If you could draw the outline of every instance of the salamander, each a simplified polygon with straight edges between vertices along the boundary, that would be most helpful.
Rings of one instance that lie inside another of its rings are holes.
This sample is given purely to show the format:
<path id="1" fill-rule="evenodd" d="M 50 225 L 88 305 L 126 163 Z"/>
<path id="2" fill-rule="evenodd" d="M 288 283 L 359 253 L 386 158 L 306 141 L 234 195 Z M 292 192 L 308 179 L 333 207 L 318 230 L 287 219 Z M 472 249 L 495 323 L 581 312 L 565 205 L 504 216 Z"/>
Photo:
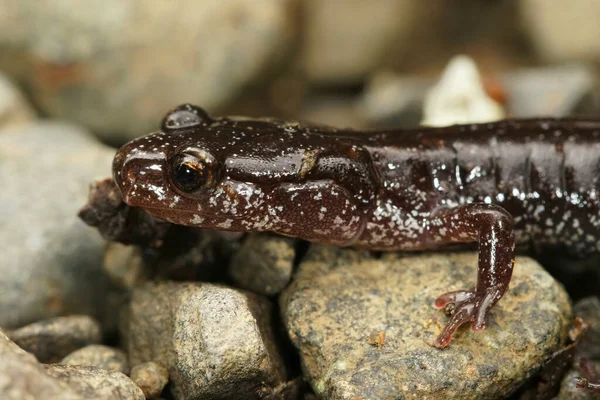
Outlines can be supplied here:
<path id="1" fill-rule="evenodd" d="M 117 152 L 113 166 L 114 178 L 127 205 L 141 208 L 157 218 L 177 224 L 237 232 L 269 231 L 314 242 L 381 250 L 437 250 L 458 243 L 478 243 L 478 272 L 475 288 L 441 294 L 435 301 L 434 308 L 454 307 L 453 315 L 433 344 L 440 348 L 447 346 L 458 326 L 469 322 L 475 331 L 484 329 L 486 314 L 508 289 L 514 263 L 515 245 L 564 246 L 567 251 L 580 255 L 600 252 L 600 120 L 555 119 L 507 120 L 492 123 L 406 130 L 358 131 L 275 120 L 237 117 L 212 117 L 199 107 L 185 104 L 168 113 L 164 119 L 160 131 L 131 141 Z"/>

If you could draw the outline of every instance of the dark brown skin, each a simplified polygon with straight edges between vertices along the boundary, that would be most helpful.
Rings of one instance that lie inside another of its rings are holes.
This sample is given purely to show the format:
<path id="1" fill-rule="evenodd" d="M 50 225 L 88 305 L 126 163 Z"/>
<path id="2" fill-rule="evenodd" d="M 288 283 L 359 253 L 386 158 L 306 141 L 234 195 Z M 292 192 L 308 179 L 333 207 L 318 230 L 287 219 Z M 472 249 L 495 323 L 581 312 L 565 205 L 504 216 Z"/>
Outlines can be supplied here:
<path id="1" fill-rule="evenodd" d="M 363 132 L 305 125 L 266 119 L 212 118 L 195 106 L 183 105 L 168 114 L 163 121 L 162 131 L 130 142 L 120 149 L 114 160 L 114 178 L 127 205 L 142 208 L 153 216 L 176 224 L 235 231 L 269 231 L 310 241 L 383 250 L 406 250 L 441 249 L 453 243 L 477 242 L 480 248 L 476 288 L 443 294 L 434 302 L 437 309 L 454 303 L 454 315 L 435 342 L 436 347 L 447 347 L 456 328 L 468 321 L 474 330 L 484 329 L 486 313 L 506 292 L 512 274 L 515 244 L 532 244 L 539 247 L 563 245 L 571 252 L 583 255 L 600 250 L 600 120 L 508 120 L 495 123 L 398 131 Z"/>

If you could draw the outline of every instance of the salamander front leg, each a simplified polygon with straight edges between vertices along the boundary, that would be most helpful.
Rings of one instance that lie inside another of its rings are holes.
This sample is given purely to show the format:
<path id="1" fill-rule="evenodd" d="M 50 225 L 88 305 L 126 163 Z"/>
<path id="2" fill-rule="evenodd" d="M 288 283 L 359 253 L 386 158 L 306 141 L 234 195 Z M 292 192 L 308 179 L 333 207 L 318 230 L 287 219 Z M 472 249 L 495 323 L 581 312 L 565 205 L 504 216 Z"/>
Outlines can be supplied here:
<path id="1" fill-rule="evenodd" d="M 579 367 L 581 371 L 585 378 L 577 378 L 575 383 L 577 388 L 600 392 L 600 373 L 594 368 L 594 364 L 588 360 L 583 360 L 579 362 Z M 596 382 L 594 383 L 590 381 Z"/>
<path id="2" fill-rule="evenodd" d="M 454 304 L 454 312 L 450 321 L 445 327 L 434 343 L 436 347 L 443 348 L 449 344 L 455 330 L 464 323 L 470 322 L 474 331 L 485 329 L 485 320 L 487 312 L 503 295 L 506 291 L 511 278 L 514 262 L 514 238 L 512 218 L 510 214 L 502 208 L 494 205 L 479 203 L 473 203 L 453 208 L 441 209 L 430 216 L 429 227 L 432 240 L 444 242 L 472 242 L 477 241 L 479 245 L 478 272 L 476 287 L 472 290 L 463 290 L 444 293 L 435 300 L 434 307 L 440 310 L 450 304 Z"/>

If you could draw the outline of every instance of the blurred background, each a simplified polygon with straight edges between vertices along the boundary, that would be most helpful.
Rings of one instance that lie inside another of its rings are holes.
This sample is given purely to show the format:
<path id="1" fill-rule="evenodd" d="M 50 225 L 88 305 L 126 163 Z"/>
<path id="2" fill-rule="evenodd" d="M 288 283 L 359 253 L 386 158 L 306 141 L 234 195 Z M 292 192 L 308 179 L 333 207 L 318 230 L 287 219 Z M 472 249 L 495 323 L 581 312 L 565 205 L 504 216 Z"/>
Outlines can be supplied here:
<path id="1" fill-rule="evenodd" d="M 596 78 L 600 59 L 600 3 L 592 0 L 553 1 L 539 0 L 504 1 L 468 0 L 462 2 L 394 0 L 361 1 L 333 0 L 241 0 L 216 1 L 109 0 L 101 2 L 89 0 L 21 1 L 1 0 L 0 5 L 0 72 L 19 86 L 38 115 L 69 120 L 88 128 L 105 142 L 116 145 L 156 129 L 166 111 L 185 101 L 205 107 L 212 114 L 264 115 L 313 121 L 348 127 L 414 126 L 422 120 L 422 105 L 424 97 L 450 59 L 457 54 L 469 55 L 477 64 L 485 90 L 511 116 L 598 114 Z M 28 118 L 26 110 L 11 117 Z"/>

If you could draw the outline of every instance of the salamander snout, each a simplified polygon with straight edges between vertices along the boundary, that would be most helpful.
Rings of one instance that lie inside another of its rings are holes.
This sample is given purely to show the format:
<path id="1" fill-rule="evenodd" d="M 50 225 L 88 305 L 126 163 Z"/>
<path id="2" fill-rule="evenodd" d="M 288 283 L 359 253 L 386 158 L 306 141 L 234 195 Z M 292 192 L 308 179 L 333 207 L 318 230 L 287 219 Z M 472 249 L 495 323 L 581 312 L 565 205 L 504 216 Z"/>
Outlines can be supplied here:
<path id="1" fill-rule="evenodd" d="M 131 206 L 150 208 L 161 208 L 167 200 L 168 195 L 166 185 L 166 156 L 165 152 L 158 143 L 153 143 L 152 137 L 145 137 L 128 143 L 118 151 L 113 161 L 113 177 L 121 192 L 124 202 Z M 158 136 L 158 134 L 150 136 Z"/>

